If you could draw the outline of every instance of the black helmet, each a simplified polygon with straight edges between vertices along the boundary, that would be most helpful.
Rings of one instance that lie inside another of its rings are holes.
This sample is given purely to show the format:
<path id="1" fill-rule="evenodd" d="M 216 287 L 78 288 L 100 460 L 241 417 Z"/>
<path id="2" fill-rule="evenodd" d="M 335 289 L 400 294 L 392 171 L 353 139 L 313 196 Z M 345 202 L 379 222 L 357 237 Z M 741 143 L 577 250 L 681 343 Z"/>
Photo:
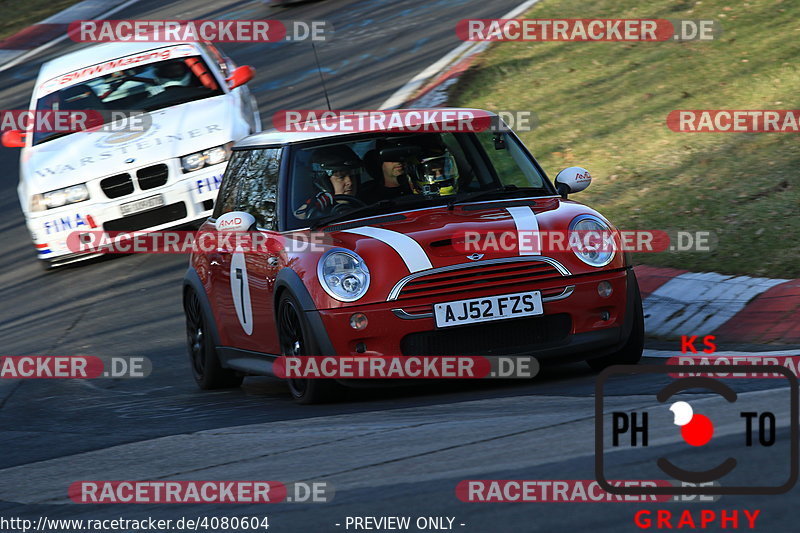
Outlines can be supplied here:
<path id="1" fill-rule="evenodd" d="M 337 172 L 347 172 L 356 183 L 360 183 L 360 176 L 363 166 L 363 162 L 353 150 L 345 145 L 321 147 L 311 153 L 311 162 L 315 183 L 321 189 L 328 192 L 333 192 L 333 188 L 330 181 L 330 177 Z"/>
<path id="2" fill-rule="evenodd" d="M 159 63 L 157 63 L 154 69 L 157 77 L 160 79 L 179 80 L 185 76 L 189 70 L 186 64 L 181 60 L 174 60 L 170 61 L 166 61 Z"/>

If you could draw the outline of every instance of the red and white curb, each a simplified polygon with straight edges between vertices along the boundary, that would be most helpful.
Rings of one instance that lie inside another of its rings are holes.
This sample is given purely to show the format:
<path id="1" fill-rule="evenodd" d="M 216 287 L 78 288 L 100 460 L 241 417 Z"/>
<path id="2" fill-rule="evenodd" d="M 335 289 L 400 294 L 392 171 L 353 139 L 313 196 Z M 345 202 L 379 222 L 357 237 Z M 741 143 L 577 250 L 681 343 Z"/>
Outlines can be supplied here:
<path id="1" fill-rule="evenodd" d="M 645 327 L 648 335 L 659 337 L 677 337 L 683 335 L 716 335 L 718 342 L 765 343 L 780 343 L 785 344 L 800 343 L 800 280 L 774 279 L 724 275 L 715 273 L 695 273 L 672 269 L 639 266 L 635 269 L 644 301 Z"/>
<path id="2" fill-rule="evenodd" d="M 9 37 L 0 41 L 0 72 L 8 69 L 68 38 L 67 31 L 69 24 L 76 20 L 103 19 L 139 1 L 140 0 L 128 0 L 124 2 L 117 0 L 84 0 L 33 25 L 28 27 Z"/>

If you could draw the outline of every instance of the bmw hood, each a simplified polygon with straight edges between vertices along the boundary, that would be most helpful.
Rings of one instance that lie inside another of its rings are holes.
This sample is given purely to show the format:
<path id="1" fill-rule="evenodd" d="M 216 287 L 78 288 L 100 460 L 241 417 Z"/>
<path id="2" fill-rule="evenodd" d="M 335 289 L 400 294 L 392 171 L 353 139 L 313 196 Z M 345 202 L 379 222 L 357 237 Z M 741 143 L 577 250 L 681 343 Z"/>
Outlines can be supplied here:
<path id="1" fill-rule="evenodd" d="M 123 172 L 233 141 L 233 123 L 235 112 L 230 103 L 231 95 L 226 94 L 155 111 L 150 114 L 152 121 L 144 131 L 124 131 L 120 132 L 98 131 L 77 132 L 27 149 L 23 152 L 21 162 L 21 175 L 29 194 L 44 192 Z"/>

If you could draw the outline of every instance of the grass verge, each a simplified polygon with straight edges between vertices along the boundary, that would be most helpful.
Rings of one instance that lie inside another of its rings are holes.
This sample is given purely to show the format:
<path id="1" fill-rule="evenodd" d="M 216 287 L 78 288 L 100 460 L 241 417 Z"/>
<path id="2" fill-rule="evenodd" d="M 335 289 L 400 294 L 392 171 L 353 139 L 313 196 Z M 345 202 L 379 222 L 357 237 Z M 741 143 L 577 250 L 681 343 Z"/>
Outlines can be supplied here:
<path id="1" fill-rule="evenodd" d="M 731 3 L 726 0 L 679 1 L 653 0 L 646 3 L 629 0 L 544 0 L 525 15 L 529 18 L 659 18 L 714 19 L 722 23 L 722 37 L 712 42 L 607 42 L 495 43 L 452 89 L 449 105 L 502 110 L 533 110 L 541 121 L 537 129 L 519 134 L 553 179 L 560 168 L 575 165 L 587 167 L 595 178 L 591 187 L 574 198 L 596 208 L 622 229 L 708 230 L 715 233 L 719 242 L 713 252 L 670 252 L 634 255 L 636 263 L 732 274 L 800 278 L 800 133 L 675 133 L 666 127 L 666 114 L 675 109 L 799 109 L 800 82 L 800 3 L 787 0 L 753 0 Z"/>

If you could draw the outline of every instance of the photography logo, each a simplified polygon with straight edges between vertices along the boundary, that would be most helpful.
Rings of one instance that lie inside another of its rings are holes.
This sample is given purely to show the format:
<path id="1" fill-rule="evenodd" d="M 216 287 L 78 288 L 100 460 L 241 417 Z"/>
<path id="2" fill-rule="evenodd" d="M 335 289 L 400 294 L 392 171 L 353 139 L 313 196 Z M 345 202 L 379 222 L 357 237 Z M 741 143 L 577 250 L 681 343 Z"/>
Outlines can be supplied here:
<path id="1" fill-rule="evenodd" d="M 779 365 L 679 365 L 621 365 L 608 368 L 597 377 L 595 399 L 595 475 L 600 486 L 609 493 L 636 495 L 704 495 L 781 494 L 791 489 L 798 479 L 798 380 L 791 371 Z M 626 478 L 635 479 L 662 479 L 666 478 L 680 481 L 671 487 L 617 487 L 608 480 Z M 777 379 L 715 379 L 708 376 L 724 373 L 734 378 L 743 372 L 777 376 Z M 634 405 L 620 404 L 619 396 L 636 397 Z"/>

